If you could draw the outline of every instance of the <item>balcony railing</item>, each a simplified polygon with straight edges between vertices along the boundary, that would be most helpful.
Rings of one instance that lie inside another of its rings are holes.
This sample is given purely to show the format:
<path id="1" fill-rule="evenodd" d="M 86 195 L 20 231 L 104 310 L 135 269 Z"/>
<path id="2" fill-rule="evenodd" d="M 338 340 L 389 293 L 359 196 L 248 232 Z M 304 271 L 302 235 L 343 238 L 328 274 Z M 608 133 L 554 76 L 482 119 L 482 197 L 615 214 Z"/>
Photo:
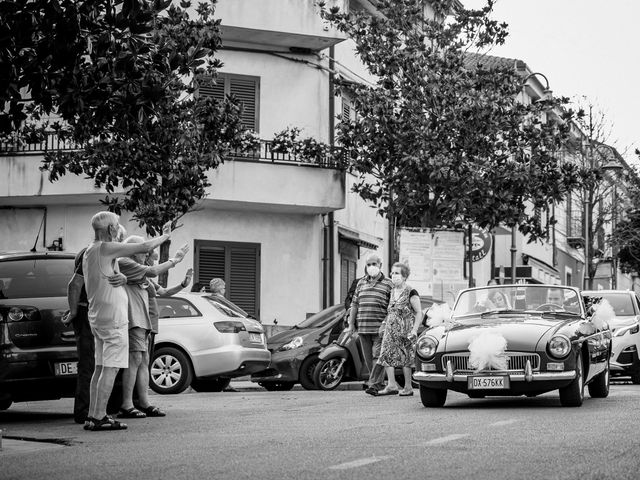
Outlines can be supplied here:
<path id="1" fill-rule="evenodd" d="M 275 164 L 289 164 L 314 167 L 337 169 L 344 169 L 345 164 L 342 150 L 336 146 L 329 151 L 312 156 L 293 153 L 281 152 L 273 146 L 272 141 L 260 140 L 255 148 L 245 149 L 237 149 L 230 152 L 224 159 L 233 160 L 274 163 Z M 59 151 L 73 151 L 82 149 L 78 144 L 70 140 L 61 138 L 54 132 L 47 132 L 41 142 L 12 142 L 0 141 L 0 156 L 35 155 L 42 155 L 48 152 Z"/>

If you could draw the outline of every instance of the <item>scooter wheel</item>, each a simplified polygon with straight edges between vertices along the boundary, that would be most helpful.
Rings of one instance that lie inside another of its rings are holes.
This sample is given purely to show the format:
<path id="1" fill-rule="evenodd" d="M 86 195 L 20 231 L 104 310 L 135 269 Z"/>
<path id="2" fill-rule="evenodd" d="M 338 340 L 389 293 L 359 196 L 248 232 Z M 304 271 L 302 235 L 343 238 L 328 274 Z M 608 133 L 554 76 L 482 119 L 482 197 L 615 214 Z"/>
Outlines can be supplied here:
<path id="1" fill-rule="evenodd" d="M 338 357 L 331 358 L 319 361 L 315 368 L 313 378 L 318 389 L 326 391 L 335 389 L 341 383 L 344 376 L 344 364 L 342 359 Z"/>

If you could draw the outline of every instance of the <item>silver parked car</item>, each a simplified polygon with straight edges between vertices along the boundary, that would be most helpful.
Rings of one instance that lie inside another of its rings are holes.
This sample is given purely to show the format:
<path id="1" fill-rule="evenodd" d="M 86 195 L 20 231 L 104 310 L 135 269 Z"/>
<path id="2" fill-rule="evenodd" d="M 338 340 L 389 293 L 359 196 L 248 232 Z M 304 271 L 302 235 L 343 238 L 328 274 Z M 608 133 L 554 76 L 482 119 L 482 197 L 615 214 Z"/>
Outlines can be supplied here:
<path id="1" fill-rule="evenodd" d="M 181 393 L 191 385 L 196 391 L 220 391 L 227 387 L 231 378 L 247 375 L 267 368 L 272 357 L 266 346 L 264 330 L 259 322 L 248 317 L 244 311 L 224 298 L 200 293 L 179 293 L 174 296 L 158 298 L 159 316 L 159 332 L 156 337 L 155 351 L 151 360 L 151 387 L 156 393 L 169 394 Z"/>

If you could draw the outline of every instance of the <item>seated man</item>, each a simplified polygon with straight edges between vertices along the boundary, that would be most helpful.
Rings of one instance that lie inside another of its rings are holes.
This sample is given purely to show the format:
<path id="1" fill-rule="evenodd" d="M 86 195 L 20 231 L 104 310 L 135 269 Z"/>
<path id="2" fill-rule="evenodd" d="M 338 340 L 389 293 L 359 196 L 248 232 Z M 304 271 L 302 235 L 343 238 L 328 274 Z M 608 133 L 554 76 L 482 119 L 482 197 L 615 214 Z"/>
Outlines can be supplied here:
<path id="1" fill-rule="evenodd" d="M 550 306 L 556 306 L 555 310 L 564 310 L 564 293 L 562 289 L 556 288 L 550 288 L 547 292 L 546 303 Z"/>

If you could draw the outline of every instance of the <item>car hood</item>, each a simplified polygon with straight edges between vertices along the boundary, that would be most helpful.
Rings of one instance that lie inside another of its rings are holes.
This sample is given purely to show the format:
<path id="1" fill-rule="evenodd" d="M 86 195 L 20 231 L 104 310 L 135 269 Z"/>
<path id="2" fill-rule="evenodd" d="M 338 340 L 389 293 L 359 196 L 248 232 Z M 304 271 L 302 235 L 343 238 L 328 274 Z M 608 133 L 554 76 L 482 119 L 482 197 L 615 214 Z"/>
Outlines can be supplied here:
<path id="1" fill-rule="evenodd" d="M 468 351 L 469 343 L 481 334 L 486 332 L 501 335 L 507 340 L 507 350 L 514 351 L 533 351 L 541 337 L 551 329 L 559 326 L 559 321 L 539 318 L 534 319 L 518 320 L 509 319 L 499 320 L 491 320 L 480 325 L 476 322 L 472 324 L 454 324 L 445 335 L 445 351 Z"/>
<path id="2" fill-rule="evenodd" d="M 297 337 L 304 337 L 318 331 L 318 328 L 301 329 L 295 328 L 291 328 L 291 329 L 279 332 L 272 336 L 267 339 L 268 348 L 270 349 L 279 347 L 291 341 Z"/>
<path id="3" fill-rule="evenodd" d="M 611 319 L 607 322 L 613 331 L 622 327 L 631 325 L 638 322 L 638 317 L 633 315 L 628 316 L 617 316 Z"/>

